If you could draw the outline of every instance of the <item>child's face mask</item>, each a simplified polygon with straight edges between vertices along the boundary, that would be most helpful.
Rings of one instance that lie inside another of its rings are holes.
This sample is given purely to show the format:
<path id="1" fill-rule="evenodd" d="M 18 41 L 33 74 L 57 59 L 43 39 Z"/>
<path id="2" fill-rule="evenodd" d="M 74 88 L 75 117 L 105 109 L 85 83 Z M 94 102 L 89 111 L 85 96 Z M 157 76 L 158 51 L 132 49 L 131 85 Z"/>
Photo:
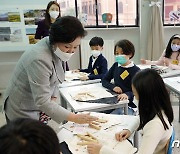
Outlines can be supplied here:
<path id="1" fill-rule="evenodd" d="M 115 61 L 119 63 L 118 64 L 122 65 L 126 63 L 127 63 L 128 60 L 126 59 L 125 55 L 116 55 L 115 57 Z"/>
<path id="2" fill-rule="evenodd" d="M 180 45 L 175 44 L 171 44 L 171 49 L 174 51 L 179 51 L 180 49 Z"/>
<path id="3" fill-rule="evenodd" d="M 91 55 L 96 58 L 97 57 L 101 54 L 101 51 L 97 50 L 91 50 Z"/>

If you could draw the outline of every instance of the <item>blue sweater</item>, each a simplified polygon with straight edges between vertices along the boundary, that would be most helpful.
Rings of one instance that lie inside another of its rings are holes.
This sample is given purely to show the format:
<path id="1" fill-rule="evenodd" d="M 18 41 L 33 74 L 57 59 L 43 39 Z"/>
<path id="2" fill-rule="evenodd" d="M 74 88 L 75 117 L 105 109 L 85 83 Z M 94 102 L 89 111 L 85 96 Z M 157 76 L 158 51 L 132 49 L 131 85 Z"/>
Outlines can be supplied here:
<path id="1" fill-rule="evenodd" d="M 92 68 L 93 57 L 92 56 L 89 58 L 89 62 L 88 67 L 87 69 L 80 69 L 80 72 L 83 72 L 90 73 L 88 77 L 89 77 L 90 80 L 97 79 L 102 79 L 108 71 L 107 61 L 105 57 L 101 54 L 100 54 L 96 60 Z"/>
<path id="2" fill-rule="evenodd" d="M 134 96 L 132 92 L 131 83 L 132 83 L 132 79 L 136 73 L 141 69 L 135 65 L 131 67 L 127 68 L 119 66 L 117 62 L 115 62 L 111 68 L 110 68 L 108 72 L 102 80 L 102 84 L 104 87 L 113 91 L 114 87 L 118 86 L 119 87 L 121 88 L 123 93 L 124 93 L 128 96 L 129 102 L 129 106 L 132 107 L 136 107 L 132 101 Z M 125 71 L 126 71 L 130 74 L 126 76 L 126 74 L 124 79 L 121 78 L 121 74 Z M 114 83 L 111 83 L 111 80 L 114 79 Z"/>

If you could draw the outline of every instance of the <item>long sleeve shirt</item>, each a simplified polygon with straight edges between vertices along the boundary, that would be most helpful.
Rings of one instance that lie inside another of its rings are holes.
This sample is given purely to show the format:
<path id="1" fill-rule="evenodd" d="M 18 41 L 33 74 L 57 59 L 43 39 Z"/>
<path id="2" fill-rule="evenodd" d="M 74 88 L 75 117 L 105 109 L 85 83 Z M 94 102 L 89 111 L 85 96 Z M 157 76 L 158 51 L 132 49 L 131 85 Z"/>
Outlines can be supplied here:
<path id="1" fill-rule="evenodd" d="M 146 60 L 146 64 L 151 65 L 151 64 L 160 65 L 164 65 L 164 61 L 167 60 L 169 61 L 169 66 L 168 67 L 172 69 L 180 69 L 180 53 L 178 51 L 174 52 L 172 52 L 172 56 L 171 54 L 170 58 L 166 58 L 165 55 L 165 51 L 164 51 L 159 59 L 160 60 L 154 61 Z"/>
<path id="2" fill-rule="evenodd" d="M 106 58 L 101 54 L 100 54 L 93 64 L 93 56 L 90 57 L 89 60 L 88 68 L 86 69 L 80 69 L 80 72 L 83 72 L 90 73 L 88 77 L 89 77 L 90 80 L 97 79 L 102 79 L 108 71 L 108 66 Z"/>
<path id="3" fill-rule="evenodd" d="M 108 72 L 102 80 L 102 86 L 106 88 L 113 91 L 113 89 L 117 86 L 121 88 L 123 93 L 125 93 L 128 97 L 130 102 L 129 105 L 130 107 L 134 107 L 136 106 L 132 103 L 133 99 L 133 95 L 131 86 L 132 82 L 132 79 L 136 73 L 140 70 L 139 67 L 138 67 L 131 62 L 131 67 L 127 67 L 119 66 L 117 62 L 115 62 L 111 68 L 110 68 Z M 114 83 L 111 83 L 111 80 L 114 79 Z"/>
<path id="4" fill-rule="evenodd" d="M 161 121 L 157 115 L 150 121 L 145 125 L 142 131 L 143 136 L 142 137 L 140 146 L 138 150 L 137 154 L 165 154 L 166 152 L 166 146 L 168 141 L 172 134 L 173 130 L 173 126 L 170 125 L 166 116 L 163 113 L 163 117 L 165 121 L 169 128 L 170 129 L 165 130 L 163 125 Z M 121 152 L 115 151 L 109 147 L 103 146 L 100 151 L 100 154 L 108 154 L 112 153 L 114 154 L 118 154 Z M 132 121 L 128 123 L 128 129 L 132 132 L 137 128 L 139 121 L 135 120 L 133 123 Z"/>

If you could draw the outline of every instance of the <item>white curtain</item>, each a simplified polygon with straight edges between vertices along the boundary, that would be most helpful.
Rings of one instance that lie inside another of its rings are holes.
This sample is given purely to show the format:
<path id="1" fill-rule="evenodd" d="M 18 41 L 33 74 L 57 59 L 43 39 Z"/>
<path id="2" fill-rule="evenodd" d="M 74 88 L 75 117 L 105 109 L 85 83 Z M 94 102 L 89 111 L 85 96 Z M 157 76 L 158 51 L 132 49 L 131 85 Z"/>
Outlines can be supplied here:
<path id="1" fill-rule="evenodd" d="M 151 60 L 158 60 L 164 49 L 165 48 L 164 43 L 164 33 L 162 20 L 161 11 L 162 3 L 160 1 L 156 0 L 150 0 L 150 5 L 149 3 L 150 11 L 150 19 L 148 35 L 147 51 L 148 59 Z"/>

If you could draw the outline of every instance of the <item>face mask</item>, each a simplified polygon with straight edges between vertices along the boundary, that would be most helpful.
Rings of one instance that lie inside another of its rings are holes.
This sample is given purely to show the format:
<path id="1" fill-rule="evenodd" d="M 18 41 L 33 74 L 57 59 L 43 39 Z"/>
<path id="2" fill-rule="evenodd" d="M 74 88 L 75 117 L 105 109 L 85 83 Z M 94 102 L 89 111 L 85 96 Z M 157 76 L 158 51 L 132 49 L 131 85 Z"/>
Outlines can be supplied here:
<path id="1" fill-rule="evenodd" d="M 118 55 L 116 56 L 115 57 L 115 61 L 119 63 L 118 64 L 122 65 L 126 63 L 127 62 L 127 58 L 126 60 L 125 55 Z"/>
<path id="2" fill-rule="evenodd" d="M 59 16 L 59 12 L 57 11 L 49 11 L 49 14 L 51 18 L 55 19 Z"/>
<path id="3" fill-rule="evenodd" d="M 174 51 L 179 51 L 180 49 L 180 45 L 175 44 L 171 44 L 171 49 Z"/>
<path id="4" fill-rule="evenodd" d="M 134 99 L 133 102 L 136 106 L 137 108 L 139 104 L 139 100 L 136 99 L 134 95 Z"/>
<path id="5" fill-rule="evenodd" d="M 91 52 L 91 56 L 92 54 L 94 58 L 95 56 L 95 58 L 99 56 L 101 53 L 99 50 L 92 50 Z"/>
<path id="6" fill-rule="evenodd" d="M 63 61 L 68 61 L 74 53 L 66 53 L 62 51 L 57 47 L 56 51 L 54 53 Z"/>

